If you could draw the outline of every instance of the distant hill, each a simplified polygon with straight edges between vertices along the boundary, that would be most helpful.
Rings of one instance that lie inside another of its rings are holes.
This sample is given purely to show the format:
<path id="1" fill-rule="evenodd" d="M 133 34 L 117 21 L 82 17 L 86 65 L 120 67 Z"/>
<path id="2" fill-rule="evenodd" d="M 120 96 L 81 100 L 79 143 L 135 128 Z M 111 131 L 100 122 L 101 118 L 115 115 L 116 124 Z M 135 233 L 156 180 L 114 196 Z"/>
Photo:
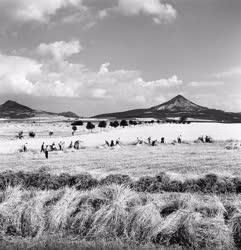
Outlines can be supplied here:
<path id="1" fill-rule="evenodd" d="M 79 116 L 74 113 L 70 111 L 66 112 L 58 113 L 59 116 L 62 116 L 72 118 L 79 118 Z"/>
<path id="2" fill-rule="evenodd" d="M 177 95 L 177 96 L 166 102 L 159 105 L 155 106 L 145 109 L 137 109 L 121 112 L 103 114 L 95 116 L 95 118 L 106 118 L 123 119 L 146 118 L 150 118 L 165 119 L 183 117 L 191 119 L 207 120 L 219 122 L 228 122 L 241 123 L 241 113 L 237 113 L 227 112 L 221 110 L 211 109 L 196 104 L 187 99 L 181 95 Z"/>
<path id="3" fill-rule="evenodd" d="M 62 116 L 68 118 L 78 118 L 79 116 L 74 113 L 69 111 L 69 112 L 56 113 L 44 111 L 38 111 L 18 103 L 14 101 L 9 100 L 4 103 L 5 104 L 0 105 L 0 118 L 4 118 L 17 119 L 29 118 L 45 116 Z"/>

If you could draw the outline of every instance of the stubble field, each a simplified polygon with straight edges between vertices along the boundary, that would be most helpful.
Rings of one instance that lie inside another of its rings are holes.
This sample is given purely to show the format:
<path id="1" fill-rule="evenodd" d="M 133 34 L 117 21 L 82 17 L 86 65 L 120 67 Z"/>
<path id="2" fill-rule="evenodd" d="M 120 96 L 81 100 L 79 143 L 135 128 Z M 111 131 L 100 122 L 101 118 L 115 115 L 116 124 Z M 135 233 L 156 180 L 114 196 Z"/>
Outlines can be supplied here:
<path id="1" fill-rule="evenodd" d="M 86 249 L 138 249 L 142 247 L 164 249 L 236 249 L 240 247 L 241 227 L 241 209 L 240 202 L 241 180 L 241 149 L 228 150 L 224 147 L 234 141 L 240 144 L 241 132 L 241 124 L 196 124 L 184 125 L 164 124 L 112 129 L 108 128 L 103 131 L 97 129 L 91 133 L 79 127 L 75 136 L 71 136 L 71 126 L 67 124 L 28 124 L 2 123 L 0 127 L 0 184 L 2 190 L 0 208 L 2 245 L 7 248 L 57 249 L 79 248 Z M 45 159 L 44 154 L 39 151 L 43 141 L 48 144 L 64 141 L 66 145 L 78 139 L 82 141 L 80 150 L 68 149 L 49 153 L 49 159 Z M 139 137 L 145 139 L 149 136 L 159 140 L 163 135 L 168 143 L 154 147 L 147 145 L 134 146 L 133 142 Z M 104 140 L 121 139 L 122 147 L 111 149 L 104 145 Z M 210 144 L 193 142 L 201 135 L 211 135 L 216 142 Z M 22 129 L 25 135 L 23 140 L 14 139 L 15 134 Z M 184 141 L 181 145 L 171 143 L 181 134 Z M 22 153 L 17 151 L 27 142 L 28 152 Z M 28 131 L 36 131 L 36 138 L 28 138 Z M 55 132 L 53 138 L 48 136 L 49 131 Z"/>

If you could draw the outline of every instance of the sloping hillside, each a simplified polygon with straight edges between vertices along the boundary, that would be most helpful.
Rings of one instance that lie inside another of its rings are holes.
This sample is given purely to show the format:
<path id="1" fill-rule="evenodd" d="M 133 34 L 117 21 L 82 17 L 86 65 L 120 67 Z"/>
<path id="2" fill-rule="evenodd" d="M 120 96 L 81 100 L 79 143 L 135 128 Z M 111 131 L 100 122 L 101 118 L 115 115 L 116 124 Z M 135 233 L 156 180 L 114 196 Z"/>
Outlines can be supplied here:
<path id="1" fill-rule="evenodd" d="M 232 122 L 237 123 L 235 122 L 241 123 L 241 114 L 239 113 L 226 112 L 221 110 L 211 109 L 198 105 L 194 103 L 182 96 L 179 95 L 162 104 L 145 109 L 138 109 L 121 112 L 103 114 L 95 116 L 97 118 L 131 119 L 136 118 L 155 118 L 160 119 L 182 117 L 191 118 L 195 119 L 208 120 L 220 122 Z"/>
<path id="2" fill-rule="evenodd" d="M 14 101 L 9 100 L 4 103 L 5 104 L 0 105 L 0 118 L 20 119 L 27 118 L 37 117 L 48 116 L 61 116 L 69 118 L 78 118 L 79 116 L 72 112 L 52 113 L 54 112 L 41 111 L 35 110 L 33 109 L 18 103 Z"/>

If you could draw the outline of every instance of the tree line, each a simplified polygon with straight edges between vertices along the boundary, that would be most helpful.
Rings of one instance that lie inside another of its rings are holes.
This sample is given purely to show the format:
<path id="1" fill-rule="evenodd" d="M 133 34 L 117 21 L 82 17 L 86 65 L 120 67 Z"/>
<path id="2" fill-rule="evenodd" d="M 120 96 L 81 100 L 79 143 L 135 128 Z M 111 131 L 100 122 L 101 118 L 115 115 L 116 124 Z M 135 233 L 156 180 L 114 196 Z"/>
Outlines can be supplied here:
<path id="1" fill-rule="evenodd" d="M 112 121 L 110 121 L 108 125 L 107 121 L 103 120 L 98 123 L 98 125 L 93 124 L 91 121 L 88 121 L 86 125 L 86 129 L 90 130 L 92 133 L 92 130 L 96 128 L 96 126 L 102 129 L 103 129 L 109 126 L 113 128 L 121 127 L 134 126 L 144 124 L 150 124 L 159 123 L 157 124 L 164 123 L 170 123 L 185 124 L 189 124 L 190 122 L 186 120 L 188 119 L 185 117 L 180 117 L 180 120 L 168 119 L 164 121 L 160 120 L 138 121 L 136 120 L 129 120 L 129 121 L 124 119 L 120 121 L 116 120 Z M 71 124 L 72 126 L 73 134 L 73 136 L 77 129 L 77 126 L 83 126 L 84 124 L 84 122 L 80 120 L 81 121 L 76 121 Z"/>

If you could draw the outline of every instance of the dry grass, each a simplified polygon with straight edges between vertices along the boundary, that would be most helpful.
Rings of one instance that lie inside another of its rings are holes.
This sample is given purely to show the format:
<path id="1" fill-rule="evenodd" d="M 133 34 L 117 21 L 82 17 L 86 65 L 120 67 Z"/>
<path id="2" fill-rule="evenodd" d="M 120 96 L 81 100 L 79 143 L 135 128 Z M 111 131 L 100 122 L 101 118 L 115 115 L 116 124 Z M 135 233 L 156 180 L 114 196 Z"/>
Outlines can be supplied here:
<path id="1" fill-rule="evenodd" d="M 41 171 L 31 172 L 17 172 L 9 171 L 0 173 L 0 190 L 4 190 L 10 186 L 14 187 L 20 185 L 26 189 L 33 188 L 41 190 L 58 190 L 67 187 L 73 187 L 77 190 L 89 190 L 98 187 L 114 184 L 123 185 L 135 191 L 140 192 L 156 193 L 167 192 L 180 192 L 184 193 L 187 192 L 191 193 L 224 194 L 241 193 L 241 177 L 223 176 L 219 176 L 212 173 L 191 178 L 187 176 L 186 179 L 177 180 L 177 175 L 174 175 L 162 172 L 155 176 L 144 176 L 136 180 L 126 175 L 116 174 L 118 175 L 112 175 L 99 179 L 94 179 L 91 175 L 86 173 L 75 175 L 63 174 L 59 175 L 52 175 L 47 172 L 45 168 L 39 170 Z"/>
<path id="2" fill-rule="evenodd" d="M 137 178 L 141 176 L 157 174 L 161 171 L 175 173 L 185 176 L 198 175 L 215 171 L 219 174 L 230 175 L 240 175 L 241 155 L 239 150 L 226 150 L 225 147 L 226 142 L 210 144 L 185 144 L 173 146 L 174 145 L 162 145 L 157 147 L 143 146 L 138 147 L 132 146 L 126 146 L 116 150 L 91 148 L 70 152 L 50 152 L 48 161 L 45 159 L 44 155 L 39 152 L 31 152 L 24 154 L 0 155 L 0 171 L 12 170 L 17 171 L 35 171 L 44 166 L 49 169 L 50 174 L 68 173 L 75 175 L 86 171 L 95 177 L 104 177 L 111 174 L 127 174 L 133 178 Z"/>
<path id="3" fill-rule="evenodd" d="M 52 237 L 59 237 L 53 244 L 60 245 L 64 248 L 70 238 L 74 247 L 74 242 L 78 245 L 85 243 L 86 249 L 90 243 L 99 242 L 108 249 L 114 249 L 106 242 L 113 242 L 118 247 L 130 245 L 128 249 L 134 249 L 139 246 L 172 247 L 203 249 L 232 249 L 240 246 L 241 229 L 240 196 L 233 196 L 230 200 L 219 196 L 175 193 L 171 194 L 151 194 L 137 193 L 129 188 L 117 185 L 99 187 L 91 190 L 80 191 L 72 188 L 55 191 L 46 191 L 26 190 L 19 187 L 9 188 L 1 194 L 0 213 L 0 237 L 8 246 L 12 244 L 34 246 L 29 243 L 34 241 L 40 247 Z M 232 205 L 235 209 L 229 211 L 225 208 Z M 229 217 L 225 216 L 229 212 Z M 100 247 L 95 249 L 105 249 Z"/>

